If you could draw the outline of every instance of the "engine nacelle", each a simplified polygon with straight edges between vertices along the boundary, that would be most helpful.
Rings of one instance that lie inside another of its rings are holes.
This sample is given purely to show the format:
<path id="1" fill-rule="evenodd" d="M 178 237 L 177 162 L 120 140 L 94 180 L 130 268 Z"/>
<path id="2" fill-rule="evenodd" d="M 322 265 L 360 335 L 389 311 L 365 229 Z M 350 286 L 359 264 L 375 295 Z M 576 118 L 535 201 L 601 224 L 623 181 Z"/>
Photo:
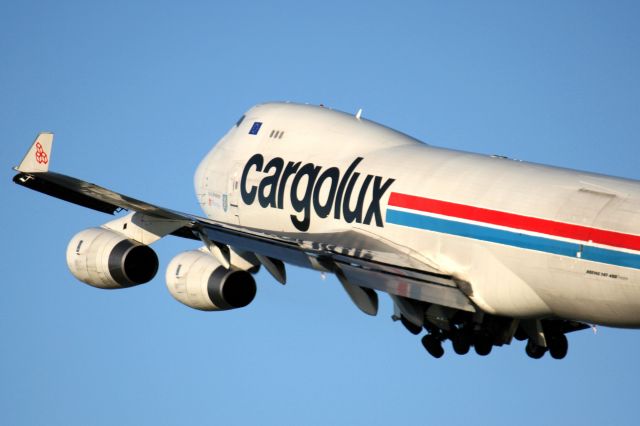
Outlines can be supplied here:
<path id="1" fill-rule="evenodd" d="M 225 268 L 211 255 L 198 250 L 181 253 L 172 259 L 167 268 L 166 275 L 166 282 L 168 290 L 175 299 L 189 307 L 205 311 L 229 310 L 246 306 L 254 299 L 256 292 L 256 284 L 254 278 L 249 272 L 242 270 L 230 270 Z"/>
<path id="2" fill-rule="evenodd" d="M 68 267 L 74 276 L 81 281 L 95 287 L 106 289 L 115 289 L 129 287 L 145 283 L 151 280 L 156 274 L 159 264 L 157 255 L 149 246 L 141 244 L 113 231 L 101 228 L 89 228 L 75 235 L 68 245 L 66 254 Z"/>

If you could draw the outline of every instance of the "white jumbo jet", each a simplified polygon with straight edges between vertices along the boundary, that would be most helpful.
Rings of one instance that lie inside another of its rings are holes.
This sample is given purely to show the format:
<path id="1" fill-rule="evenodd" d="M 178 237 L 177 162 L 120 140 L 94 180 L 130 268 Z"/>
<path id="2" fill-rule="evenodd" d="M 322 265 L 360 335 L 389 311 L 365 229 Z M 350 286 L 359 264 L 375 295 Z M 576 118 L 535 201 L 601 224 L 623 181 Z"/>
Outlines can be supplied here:
<path id="1" fill-rule="evenodd" d="M 531 358 L 540 358 L 548 351 L 553 358 L 562 359 L 568 351 L 567 332 L 588 328 L 588 324 L 630 328 L 640 328 L 640 182 L 631 180 L 434 147 L 372 121 L 323 107 L 288 103 L 268 103 L 252 107 L 203 159 L 195 173 L 195 192 L 206 218 L 159 207 L 78 179 L 49 171 L 53 134 L 40 133 L 22 161 L 13 180 L 16 184 L 111 215 L 123 209 L 131 212 L 99 227 L 83 230 L 69 241 L 66 260 L 73 275 L 87 284 L 104 289 L 119 289 L 148 282 L 155 276 L 160 262 L 149 245 L 168 234 L 203 242 L 204 247 L 179 254 L 167 265 L 166 284 L 173 297 L 191 308 L 210 311 L 234 309 L 248 305 L 257 293 L 253 275 L 262 266 L 281 284 L 286 282 L 285 263 L 335 274 L 354 304 L 366 314 L 375 315 L 378 309 L 378 290 L 389 294 L 394 304 L 394 318 L 415 335 L 427 330 L 421 342 L 431 355 L 438 358 L 444 354 L 442 343 L 449 338 L 456 353 L 465 355 L 472 346 L 479 355 L 487 355 L 494 347 L 527 338 L 526 351 Z"/>

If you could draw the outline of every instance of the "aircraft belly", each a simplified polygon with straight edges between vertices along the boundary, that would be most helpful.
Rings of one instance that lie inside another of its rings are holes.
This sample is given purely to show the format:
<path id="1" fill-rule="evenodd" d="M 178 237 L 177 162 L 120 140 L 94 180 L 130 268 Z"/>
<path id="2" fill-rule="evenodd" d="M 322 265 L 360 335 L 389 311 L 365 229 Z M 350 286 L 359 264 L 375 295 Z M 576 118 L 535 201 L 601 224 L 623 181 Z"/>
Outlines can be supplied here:
<path id="1" fill-rule="evenodd" d="M 413 247 L 445 272 L 470 283 L 472 292 L 471 299 L 483 310 L 490 313 L 521 318 L 552 316 L 574 319 L 607 325 L 634 327 L 640 326 L 640 275 L 636 269 L 625 268 L 564 256 L 520 248 L 428 231 L 417 233 L 410 229 L 394 230 L 396 237 Z"/>

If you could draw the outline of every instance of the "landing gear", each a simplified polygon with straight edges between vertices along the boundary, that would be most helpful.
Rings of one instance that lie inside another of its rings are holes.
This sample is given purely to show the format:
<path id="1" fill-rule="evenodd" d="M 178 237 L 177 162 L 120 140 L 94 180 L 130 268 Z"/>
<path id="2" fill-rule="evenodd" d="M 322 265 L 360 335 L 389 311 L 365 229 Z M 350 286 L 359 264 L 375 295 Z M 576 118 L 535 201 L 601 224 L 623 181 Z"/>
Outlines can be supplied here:
<path id="1" fill-rule="evenodd" d="M 413 334 L 418 335 L 424 329 L 428 333 L 421 337 L 422 344 L 428 353 L 435 358 L 443 357 L 445 350 L 444 343 L 450 339 L 453 352 L 459 355 L 464 355 L 470 352 L 471 348 L 480 356 L 487 356 L 492 352 L 493 348 L 511 344 L 513 340 L 522 340 L 525 345 L 526 354 L 532 359 L 540 359 L 548 352 L 553 359 L 562 359 L 566 357 L 568 349 L 567 333 L 583 329 L 588 326 L 580 323 L 558 319 L 517 319 L 486 314 L 472 314 L 465 312 L 449 312 L 443 306 L 436 309 L 425 309 L 424 318 L 418 317 L 412 321 L 423 320 L 423 328 L 416 325 L 403 316 L 403 312 L 398 312 L 391 318 L 395 321 L 400 321 L 407 330 Z"/>
<path id="2" fill-rule="evenodd" d="M 534 359 L 539 359 L 543 357 L 547 349 L 546 347 L 540 346 L 537 344 L 531 339 L 529 339 L 526 346 L 526 352 L 528 356 Z"/>
<path id="3" fill-rule="evenodd" d="M 549 352 L 552 358 L 557 359 L 563 359 L 566 355 L 568 351 L 568 342 L 566 336 L 563 334 L 558 334 L 550 337 L 548 344 L 549 346 Z"/>
<path id="4" fill-rule="evenodd" d="M 452 346 L 456 354 L 461 355 L 467 354 L 469 352 L 471 345 L 471 338 L 468 333 L 463 330 L 457 330 L 451 337 Z"/>
<path id="5" fill-rule="evenodd" d="M 514 334 L 514 338 L 519 341 L 523 341 L 527 339 L 527 337 L 528 337 L 526 333 L 523 329 L 522 327 L 518 327 L 515 332 Z"/>
<path id="6" fill-rule="evenodd" d="M 481 356 L 487 356 L 491 351 L 493 346 L 493 342 L 490 335 L 484 334 L 480 334 L 475 337 L 474 342 L 474 347 L 477 354 Z"/>
<path id="7" fill-rule="evenodd" d="M 444 351 L 441 340 L 431 334 L 427 334 L 422 339 L 422 343 L 425 348 L 429 354 L 435 358 L 440 358 L 444 355 Z"/>
<path id="8" fill-rule="evenodd" d="M 422 327 L 416 325 L 408 320 L 403 316 L 400 316 L 400 320 L 404 327 L 411 333 L 415 335 L 417 335 L 421 333 L 422 329 Z"/>

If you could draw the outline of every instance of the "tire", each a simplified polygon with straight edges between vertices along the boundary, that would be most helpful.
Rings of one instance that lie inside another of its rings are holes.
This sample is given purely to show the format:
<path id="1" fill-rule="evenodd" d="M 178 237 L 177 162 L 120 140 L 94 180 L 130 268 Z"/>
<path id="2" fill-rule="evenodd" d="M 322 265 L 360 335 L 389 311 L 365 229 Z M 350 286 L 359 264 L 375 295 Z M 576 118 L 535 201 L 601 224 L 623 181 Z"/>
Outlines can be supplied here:
<path id="1" fill-rule="evenodd" d="M 539 359 L 543 357 L 547 349 L 547 348 L 540 346 L 536 344 L 530 339 L 529 339 L 526 346 L 526 352 L 529 357 L 533 359 Z"/>
<path id="2" fill-rule="evenodd" d="M 420 334 L 423 328 L 414 324 L 408 320 L 403 316 L 402 317 L 401 315 L 400 320 L 403 325 L 411 334 L 416 335 Z"/>
<path id="3" fill-rule="evenodd" d="M 493 343 L 489 336 L 481 335 L 476 337 L 474 344 L 475 350 L 478 355 L 483 356 L 489 355 L 493 347 Z"/>
<path id="4" fill-rule="evenodd" d="M 515 334 L 514 332 L 514 338 L 519 341 L 523 341 L 527 339 L 528 336 L 527 335 L 521 327 L 518 327 L 516 330 Z"/>
<path id="5" fill-rule="evenodd" d="M 427 335 L 422 338 L 422 343 L 425 348 L 429 354 L 435 358 L 441 358 L 444 354 L 444 350 L 441 341 L 436 338 L 432 335 Z"/>
<path id="6" fill-rule="evenodd" d="M 549 346 L 549 352 L 552 358 L 557 359 L 563 359 L 567 355 L 568 349 L 568 340 L 564 334 L 561 334 L 554 336 L 550 339 Z"/>
<path id="7" fill-rule="evenodd" d="M 469 335 L 463 331 L 458 331 L 451 337 L 452 345 L 453 349 L 456 354 L 460 355 L 464 355 L 468 353 L 470 349 L 471 345 L 471 339 Z"/>

